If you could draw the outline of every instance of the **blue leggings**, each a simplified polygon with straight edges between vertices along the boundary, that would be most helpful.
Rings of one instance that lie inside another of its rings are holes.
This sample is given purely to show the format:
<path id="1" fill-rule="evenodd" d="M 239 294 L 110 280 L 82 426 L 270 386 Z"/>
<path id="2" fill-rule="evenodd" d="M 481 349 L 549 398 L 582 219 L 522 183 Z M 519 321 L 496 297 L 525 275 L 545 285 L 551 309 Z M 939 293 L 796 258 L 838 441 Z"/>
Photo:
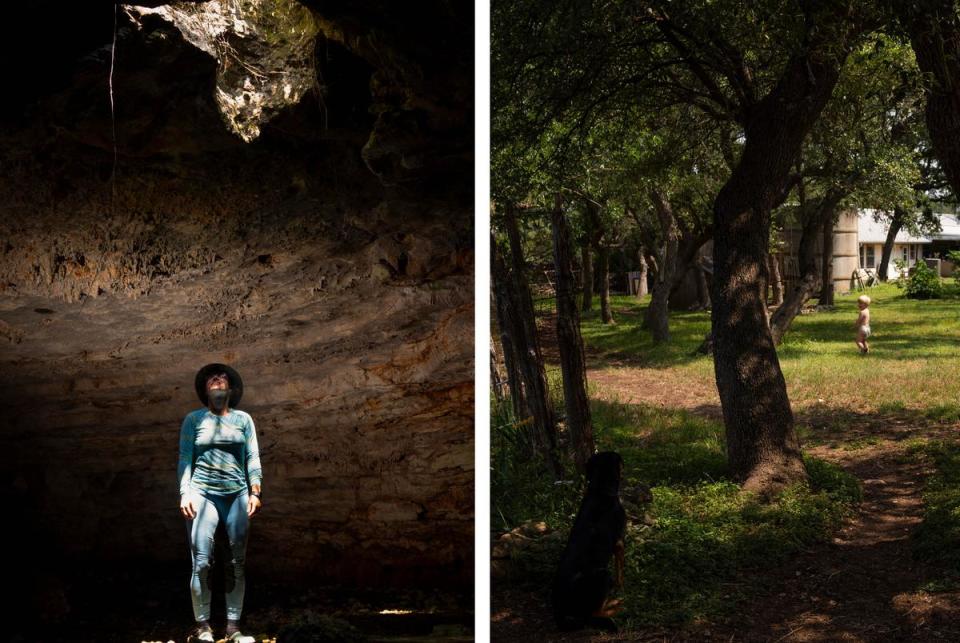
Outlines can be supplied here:
<path id="1" fill-rule="evenodd" d="M 190 587 L 195 620 L 199 622 L 210 619 L 211 592 L 209 584 L 209 572 L 214 560 L 214 537 L 219 521 L 224 519 L 230 547 L 231 559 L 226 572 L 226 606 L 227 618 L 238 621 L 241 615 L 245 586 L 244 566 L 249 520 L 247 513 L 248 491 L 245 489 L 235 494 L 226 496 L 205 495 L 200 492 L 193 492 L 196 517 L 185 521 L 187 528 L 192 560 L 192 571 Z"/>

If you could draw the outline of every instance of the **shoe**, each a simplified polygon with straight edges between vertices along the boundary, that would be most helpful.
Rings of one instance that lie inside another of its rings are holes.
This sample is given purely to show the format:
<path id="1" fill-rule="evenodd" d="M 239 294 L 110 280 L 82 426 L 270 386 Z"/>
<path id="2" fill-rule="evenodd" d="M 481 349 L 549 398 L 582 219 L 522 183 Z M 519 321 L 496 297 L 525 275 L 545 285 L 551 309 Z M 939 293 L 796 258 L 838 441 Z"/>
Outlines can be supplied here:
<path id="1" fill-rule="evenodd" d="M 200 625 L 187 636 L 187 643 L 215 643 L 215 639 L 211 627 L 208 625 Z"/>

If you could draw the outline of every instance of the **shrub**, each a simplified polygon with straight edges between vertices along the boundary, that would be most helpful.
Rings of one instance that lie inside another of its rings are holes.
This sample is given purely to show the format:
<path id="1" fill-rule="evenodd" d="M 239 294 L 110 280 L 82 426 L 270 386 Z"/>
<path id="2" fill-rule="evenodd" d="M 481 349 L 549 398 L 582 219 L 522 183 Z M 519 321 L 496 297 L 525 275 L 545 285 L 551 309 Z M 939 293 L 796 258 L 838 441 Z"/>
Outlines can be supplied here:
<path id="1" fill-rule="evenodd" d="M 906 287 L 908 270 L 907 263 L 904 259 L 894 259 L 893 262 L 898 274 L 897 278 L 894 283 L 897 287 L 902 289 Z"/>
<path id="2" fill-rule="evenodd" d="M 908 278 L 905 293 L 907 298 L 922 299 L 939 298 L 942 294 L 942 285 L 939 275 L 923 261 L 919 260 L 915 265 L 913 274 Z"/>
<path id="3" fill-rule="evenodd" d="M 960 285 L 960 251 L 955 250 L 947 252 L 947 257 L 955 266 L 953 274 L 954 278 L 958 285 Z"/>

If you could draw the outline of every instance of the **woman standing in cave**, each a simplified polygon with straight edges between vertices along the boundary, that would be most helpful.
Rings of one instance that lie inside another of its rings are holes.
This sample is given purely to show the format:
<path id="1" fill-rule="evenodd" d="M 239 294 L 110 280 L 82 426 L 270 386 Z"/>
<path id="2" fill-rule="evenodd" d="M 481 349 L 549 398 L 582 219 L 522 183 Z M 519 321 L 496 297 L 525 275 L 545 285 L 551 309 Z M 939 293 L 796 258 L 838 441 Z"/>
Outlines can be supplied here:
<path id="1" fill-rule="evenodd" d="M 186 521 L 192 560 L 190 588 L 196 627 L 187 640 L 214 642 L 210 622 L 211 593 L 208 578 L 213 559 L 214 536 L 219 521 L 224 521 L 229 541 L 231 555 L 226 584 L 226 601 L 227 621 L 225 639 L 239 643 L 254 643 L 254 638 L 240 634 L 239 625 L 245 588 L 244 566 L 249 520 L 261 507 L 260 492 L 262 476 L 255 426 L 250 414 L 235 408 L 242 395 L 243 385 L 238 372 L 225 364 L 213 363 L 202 367 L 195 377 L 195 389 L 205 407 L 188 413 L 181 426 L 177 472 L 180 494 L 180 510 Z"/>

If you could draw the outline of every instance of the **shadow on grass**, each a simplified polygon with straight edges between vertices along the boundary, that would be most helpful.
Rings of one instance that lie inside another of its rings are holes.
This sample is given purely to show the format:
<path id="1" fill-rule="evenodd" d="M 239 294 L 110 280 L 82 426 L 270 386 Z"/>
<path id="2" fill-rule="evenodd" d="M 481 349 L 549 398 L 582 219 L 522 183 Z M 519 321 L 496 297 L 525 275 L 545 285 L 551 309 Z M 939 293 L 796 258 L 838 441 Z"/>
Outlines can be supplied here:
<path id="1" fill-rule="evenodd" d="M 960 418 L 960 405 L 952 403 L 940 404 L 920 409 L 906 408 L 902 402 L 895 400 L 883 404 L 875 412 L 864 412 L 826 404 L 815 404 L 795 414 L 797 430 L 803 445 L 853 449 L 873 445 L 884 439 L 895 442 L 910 441 L 923 442 L 930 439 L 935 439 L 956 431 L 956 425 Z"/>
<path id="2" fill-rule="evenodd" d="M 711 328 L 709 311 L 670 311 L 671 342 L 655 344 L 650 333 L 640 327 L 649 304 L 649 297 L 613 296 L 610 301 L 616 324 L 603 324 L 598 309 L 581 313 L 581 329 L 592 367 L 620 366 L 629 365 L 648 368 L 666 368 L 712 358 L 695 352 Z M 924 359 L 950 356 L 960 338 L 960 331 L 952 334 L 960 308 L 960 288 L 950 284 L 945 298 L 932 300 L 909 300 L 891 284 L 868 290 L 874 301 L 872 305 L 873 349 L 870 358 L 888 360 Z M 781 360 L 801 359 L 817 354 L 842 352 L 854 353 L 855 330 L 853 326 L 858 314 L 856 299 L 858 292 L 837 297 L 834 309 L 797 316 L 777 352 Z M 554 351 L 553 307 L 546 307 L 540 320 L 547 357 Z"/>
<path id="3" fill-rule="evenodd" d="M 641 328 L 642 320 L 648 306 L 629 302 L 624 306 L 613 306 L 616 325 L 604 325 L 600 319 L 599 312 L 584 313 L 580 324 L 587 351 L 591 358 L 591 366 L 632 365 L 650 368 L 663 368 L 711 358 L 695 352 L 711 328 L 709 311 L 687 312 L 675 311 L 670 313 L 670 330 L 671 342 L 656 344 L 650 332 Z"/>
<path id="4" fill-rule="evenodd" d="M 915 551 L 918 558 L 933 565 L 940 574 L 926 586 L 932 591 L 960 590 L 960 444 L 955 439 L 945 440 L 933 440 L 917 447 L 916 452 L 932 459 L 936 472 L 928 479 L 924 492 L 925 509 L 923 523 L 916 533 L 914 540 Z"/>
<path id="5" fill-rule="evenodd" d="M 941 447 L 936 439 L 952 430 L 953 422 L 928 409 L 907 409 L 900 403 L 889 402 L 879 414 L 856 413 L 822 405 L 803 417 L 806 429 L 822 441 L 841 445 L 877 444 L 882 440 L 900 441 L 904 449 L 870 449 L 851 461 L 858 476 L 871 482 L 868 511 L 857 517 L 857 529 L 835 543 L 830 542 L 844 516 L 849 516 L 864 493 L 857 479 L 837 466 L 813 457 L 804 457 L 812 485 L 792 487 L 771 504 L 761 504 L 730 481 L 724 455 L 722 426 L 718 422 L 682 411 L 596 400 L 592 401 L 598 449 L 615 449 L 625 457 L 625 488 L 640 483 L 652 486 L 653 502 L 630 520 L 623 611 L 617 619 L 627 634 L 658 633 L 664 627 L 695 637 L 705 631 L 746 640 L 772 640 L 797 627 L 806 641 L 856 637 L 869 628 L 889 640 L 906 640 L 916 636 L 952 636 L 959 633 L 956 607 L 949 600 L 913 610 L 927 599 L 917 589 L 955 589 L 960 569 L 960 446 Z M 513 610 L 514 621 L 528 621 L 526 634 L 539 641 L 553 637 L 547 589 L 565 538 L 556 538 L 517 557 L 518 575 L 493 587 L 513 599 L 523 594 L 523 611 Z M 911 455 L 937 448 L 944 480 L 928 485 L 927 510 L 914 547 L 906 537 L 904 511 L 919 519 L 920 505 L 905 506 L 924 470 Z M 564 534 L 576 509 L 579 487 L 575 484 L 562 487 L 571 512 L 549 525 Z M 531 503 L 523 519 L 539 519 L 543 512 Z M 517 633 L 498 624 L 500 635 Z M 949 418 L 958 409 L 945 409 Z"/>
<path id="6" fill-rule="evenodd" d="M 639 405 L 593 400 L 592 405 L 597 450 L 617 450 L 625 460 L 624 501 L 631 503 L 630 488 L 639 484 L 650 485 L 654 501 L 644 509 L 634 509 L 628 535 L 626 577 L 622 623 L 629 627 L 688 623 L 700 617 L 716 617 L 730 610 L 742 594 L 736 590 L 740 573 L 785 560 L 801 548 L 827 539 L 861 495 L 857 481 L 833 465 L 810 457 L 806 461 L 812 484 L 792 486 L 773 502 L 764 505 L 729 479 L 721 424 L 689 413 Z M 554 530 L 568 531 L 581 494 L 582 480 L 555 486 L 534 463 L 526 462 L 532 473 L 519 476 L 519 469 L 498 470 L 503 454 L 493 454 L 492 524 L 516 525 L 527 520 L 545 520 Z M 552 539 L 541 547 L 527 548 L 515 558 L 511 585 L 526 587 L 545 595 L 565 539 Z M 509 488 L 509 497 L 500 495 Z"/>
<path id="7" fill-rule="evenodd" d="M 902 451 L 879 448 L 861 454 L 849 463 L 852 471 L 866 481 L 865 508 L 835 542 L 803 551 L 780 566 L 765 570 L 752 570 L 742 581 L 754 591 L 747 616 L 735 617 L 729 625 L 745 636 L 743 640 L 778 640 L 794 635 L 790 640 L 956 640 L 959 633 L 957 603 L 951 600 L 936 600 L 919 590 L 940 578 L 940 572 L 933 560 L 919 557 L 910 531 L 922 516 L 923 508 L 917 500 L 916 483 L 924 478 L 926 467 L 914 458 L 902 459 Z"/>

